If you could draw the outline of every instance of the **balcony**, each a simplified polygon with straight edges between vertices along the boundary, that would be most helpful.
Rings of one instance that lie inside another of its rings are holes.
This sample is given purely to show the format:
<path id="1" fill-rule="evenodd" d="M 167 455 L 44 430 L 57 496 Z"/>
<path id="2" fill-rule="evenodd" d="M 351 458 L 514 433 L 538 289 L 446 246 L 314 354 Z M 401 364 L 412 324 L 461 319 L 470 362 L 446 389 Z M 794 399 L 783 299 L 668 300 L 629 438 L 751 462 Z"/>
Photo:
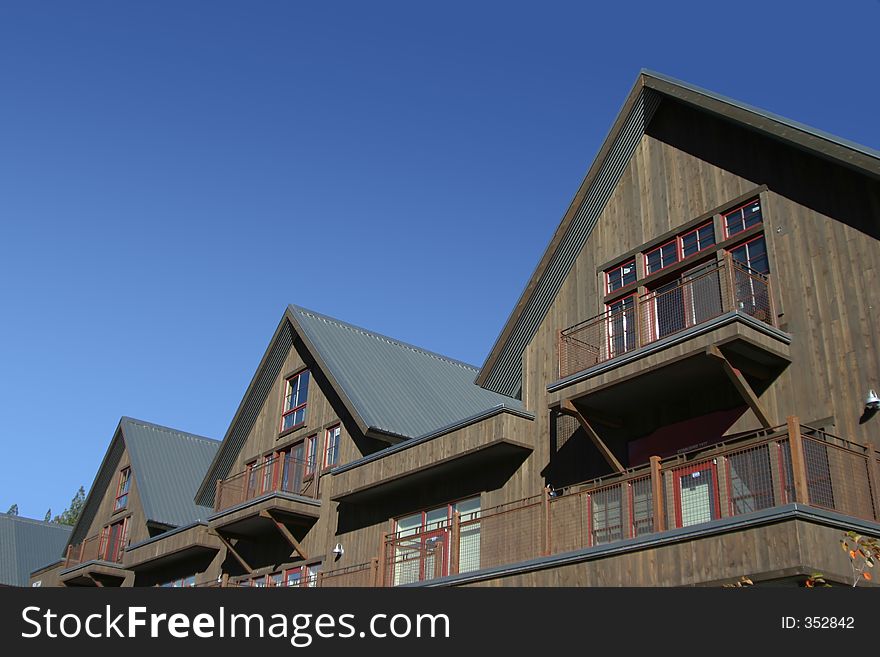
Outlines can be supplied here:
<path id="1" fill-rule="evenodd" d="M 597 369 L 603 363 L 622 362 L 689 339 L 701 333 L 700 328 L 710 329 L 724 324 L 723 319 L 740 319 L 748 325 L 776 329 L 774 306 L 768 277 L 728 257 L 723 263 L 716 263 L 643 295 L 625 300 L 622 308 L 602 314 L 561 331 L 558 343 L 558 372 L 560 380 L 566 380 L 579 373 Z M 769 335 L 782 333 L 774 329 Z"/>
<path id="2" fill-rule="evenodd" d="M 314 465 L 289 455 L 283 455 L 263 462 L 217 483 L 215 495 L 215 513 L 207 520 L 210 534 L 218 537 L 230 553 L 249 574 L 254 570 L 251 560 L 255 558 L 250 548 L 271 542 L 280 537 L 293 556 L 308 559 L 300 541 L 319 518 L 321 503 L 319 499 L 319 474 L 314 471 Z"/>
<path id="3" fill-rule="evenodd" d="M 872 523 L 880 521 L 880 497 L 877 486 L 880 452 L 798 424 L 795 417 L 788 424 L 699 450 L 663 459 L 654 456 L 648 465 L 619 474 L 433 524 L 414 531 L 386 534 L 377 579 L 385 586 L 421 583 L 489 569 L 500 569 L 562 555 L 599 559 L 627 551 L 643 551 L 652 545 L 678 545 L 682 554 L 659 553 L 645 557 L 651 568 L 687 568 L 699 547 L 682 543 L 703 541 L 715 553 L 727 554 L 727 565 L 761 559 L 779 576 L 819 565 L 832 574 L 839 563 L 798 563 L 800 542 L 808 529 L 792 526 L 772 528 L 783 516 L 773 512 L 803 513 L 811 509 Z M 749 546 L 766 542 L 796 543 L 766 555 L 751 555 Z M 836 539 L 815 550 L 821 560 L 836 557 Z M 657 573 L 645 572 L 645 582 L 660 582 Z M 617 571 L 598 568 L 599 578 L 612 576 Z M 733 531 L 742 532 L 739 539 L 722 537 Z"/>
<path id="4" fill-rule="evenodd" d="M 68 546 L 63 568 L 59 575 L 61 582 L 67 586 L 118 586 L 129 583 L 133 574 L 122 565 L 123 558 L 127 542 L 125 536 L 106 531 L 89 537 L 78 544 Z"/>
<path id="5" fill-rule="evenodd" d="M 528 437 L 534 429 L 532 415 L 500 406 L 485 413 L 429 435 L 407 441 L 334 469 L 332 500 L 347 504 L 368 504 L 384 498 L 406 496 L 427 486 L 474 471 L 513 472 L 533 450 L 527 443 Z"/>

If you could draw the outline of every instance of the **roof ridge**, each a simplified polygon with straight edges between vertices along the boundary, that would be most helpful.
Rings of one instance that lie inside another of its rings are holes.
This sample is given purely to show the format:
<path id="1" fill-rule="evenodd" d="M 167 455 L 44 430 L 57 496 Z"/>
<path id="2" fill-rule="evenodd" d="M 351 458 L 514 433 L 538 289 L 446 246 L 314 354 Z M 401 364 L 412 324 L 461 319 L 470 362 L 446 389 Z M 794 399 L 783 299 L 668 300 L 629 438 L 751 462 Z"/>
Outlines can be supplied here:
<path id="1" fill-rule="evenodd" d="M 479 367 L 453 358 L 403 341 L 338 319 L 291 303 L 289 307 L 303 314 L 308 314 L 319 320 L 335 324 L 350 331 L 356 332 L 388 343 L 395 346 L 411 350 L 471 371 L 475 373 L 479 371 Z"/>
<path id="2" fill-rule="evenodd" d="M 219 443 L 222 441 L 184 431 L 170 427 L 153 423 L 128 416 L 123 416 L 120 420 L 120 424 L 127 423 L 135 423 L 147 428 L 151 428 L 169 433 L 173 433 L 185 437 L 211 443 Z"/>
<path id="3" fill-rule="evenodd" d="M 41 526 L 66 529 L 70 531 L 74 528 L 73 527 L 62 523 L 57 523 L 50 521 L 37 520 L 38 519 L 3 513 L 0 517 L 4 517 L 19 522 L 25 522 Z"/>

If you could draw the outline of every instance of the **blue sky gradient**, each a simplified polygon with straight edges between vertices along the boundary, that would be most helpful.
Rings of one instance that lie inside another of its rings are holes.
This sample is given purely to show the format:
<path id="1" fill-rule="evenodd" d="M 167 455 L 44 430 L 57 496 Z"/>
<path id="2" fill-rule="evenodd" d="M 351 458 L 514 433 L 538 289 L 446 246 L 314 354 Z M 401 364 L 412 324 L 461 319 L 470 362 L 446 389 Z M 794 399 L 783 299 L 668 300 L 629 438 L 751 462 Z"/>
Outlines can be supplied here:
<path id="1" fill-rule="evenodd" d="M 80 2 L 7 2 L 0 4 L 0 429 L 5 465 L 0 482 L 0 513 L 14 502 L 27 517 L 62 511 L 79 485 L 90 486 L 120 416 L 127 415 L 221 439 L 287 303 L 292 302 L 478 365 L 488 353 L 641 68 L 650 68 L 875 148 L 879 147 L 876 31 L 880 1 L 828 3 L 794 2 L 685 3 L 261 2 Z"/>

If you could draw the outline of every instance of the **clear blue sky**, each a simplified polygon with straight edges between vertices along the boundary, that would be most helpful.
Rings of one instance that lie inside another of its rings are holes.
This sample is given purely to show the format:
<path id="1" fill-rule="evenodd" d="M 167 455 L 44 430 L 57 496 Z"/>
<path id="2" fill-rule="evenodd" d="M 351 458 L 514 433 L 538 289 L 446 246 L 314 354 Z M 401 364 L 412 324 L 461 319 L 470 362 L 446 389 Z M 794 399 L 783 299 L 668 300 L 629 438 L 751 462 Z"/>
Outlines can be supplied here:
<path id="1" fill-rule="evenodd" d="M 20 2 L 0 3 L 0 437 L 4 456 L 0 487 L 0 513 L 14 502 L 27 517 L 62 510 L 79 485 L 90 486 L 120 416 L 128 415 L 221 439 L 287 302 L 295 303 L 481 365 L 640 70 L 650 68 L 868 145 L 880 148 L 877 32 L 880 2 L 603 3 L 351 2 Z"/>

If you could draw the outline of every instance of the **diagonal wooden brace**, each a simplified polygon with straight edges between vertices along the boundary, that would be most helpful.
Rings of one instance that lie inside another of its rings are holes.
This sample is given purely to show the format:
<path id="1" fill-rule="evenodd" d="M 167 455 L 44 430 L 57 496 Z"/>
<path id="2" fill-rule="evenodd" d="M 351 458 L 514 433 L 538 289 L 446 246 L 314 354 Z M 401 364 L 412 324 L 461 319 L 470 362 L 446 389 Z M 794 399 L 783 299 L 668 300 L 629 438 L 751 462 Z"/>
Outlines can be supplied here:
<path id="1" fill-rule="evenodd" d="M 774 426 L 769 416 L 766 412 L 757 396 L 740 371 L 734 367 L 719 349 L 714 345 L 710 345 L 706 350 L 708 355 L 719 360 L 725 372 L 739 393 L 761 423 L 763 427 L 768 429 Z"/>
<path id="2" fill-rule="evenodd" d="M 275 518 L 268 509 L 260 512 L 260 516 L 271 520 L 282 535 L 286 539 L 293 549 L 293 551 L 290 556 L 295 558 L 298 554 L 301 559 L 308 559 L 308 557 L 300 542 L 296 539 L 284 523 Z"/>
<path id="3" fill-rule="evenodd" d="M 584 416 L 570 400 L 563 400 L 560 405 L 560 412 L 571 416 L 575 418 L 611 467 L 617 471 L 622 473 L 625 469 L 615 456 L 596 432 Z"/>

